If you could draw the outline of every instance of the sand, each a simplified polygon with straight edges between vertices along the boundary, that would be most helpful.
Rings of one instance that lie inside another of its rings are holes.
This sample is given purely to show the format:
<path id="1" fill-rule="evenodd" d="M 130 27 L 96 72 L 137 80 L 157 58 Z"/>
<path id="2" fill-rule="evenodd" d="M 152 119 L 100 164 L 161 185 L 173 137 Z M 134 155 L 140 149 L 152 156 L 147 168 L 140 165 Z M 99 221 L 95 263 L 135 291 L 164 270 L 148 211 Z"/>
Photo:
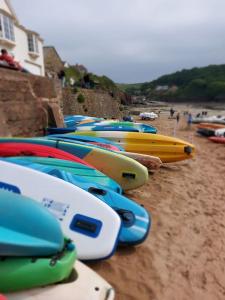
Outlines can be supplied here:
<path id="1" fill-rule="evenodd" d="M 95 270 L 115 287 L 118 300 L 191 300 L 214 300 L 225 299 L 225 147 L 211 142 L 206 139 L 195 135 L 195 124 L 190 131 L 186 129 L 186 123 L 183 116 L 175 130 L 176 120 L 168 120 L 168 112 L 163 112 L 158 120 L 151 122 L 146 122 L 156 126 L 161 134 L 174 135 L 195 144 L 197 151 L 196 159 L 166 165 L 151 175 L 146 185 L 127 194 L 131 198 L 146 207 L 152 216 L 152 227 L 148 238 L 143 244 L 136 247 L 121 247 L 111 259 L 96 263 L 89 263 L 89 266 Z"/>

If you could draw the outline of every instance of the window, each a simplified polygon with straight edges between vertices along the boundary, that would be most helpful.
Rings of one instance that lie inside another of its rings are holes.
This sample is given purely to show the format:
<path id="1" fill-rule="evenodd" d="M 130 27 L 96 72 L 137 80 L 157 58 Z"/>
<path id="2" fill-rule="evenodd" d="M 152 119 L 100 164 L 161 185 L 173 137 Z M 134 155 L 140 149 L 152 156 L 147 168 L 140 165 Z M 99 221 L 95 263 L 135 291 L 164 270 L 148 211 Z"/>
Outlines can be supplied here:
<path id="1" fill-rule="evenodd" d="M 3 38 L 11 41 L 15 41 L 14 29 L 13 20 L 9 17 L 3 14 L 0 14 L 0 38 Z"/>
<path id="2" fill-rule="evenodd" d="M 39 53 L 38 46 L 38 39 L 36 35 L 29 33 L 28 34 L 28 48 L 29 52 L 38 53 Z"/>

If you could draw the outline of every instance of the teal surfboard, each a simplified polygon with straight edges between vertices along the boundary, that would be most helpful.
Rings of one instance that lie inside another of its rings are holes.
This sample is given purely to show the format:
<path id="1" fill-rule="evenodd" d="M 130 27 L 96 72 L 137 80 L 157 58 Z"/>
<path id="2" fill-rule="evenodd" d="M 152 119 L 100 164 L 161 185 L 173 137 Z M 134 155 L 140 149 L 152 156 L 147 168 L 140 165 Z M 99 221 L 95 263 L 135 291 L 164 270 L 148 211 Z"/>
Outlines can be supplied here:
<path id="1" fill-rule="evenodd" d="M 62 231 L 59 223 L 53 215 L 40 204 L 33 200 L 25 196 L 19 195 L 20 191 L 19 188 L 4 182 L 0 182 L 0 256 L 45 256 L 52 255 L 62 250 L 64 242 Z M 15 174 L 15 176 L 19 176 L 19 174 Z"/>

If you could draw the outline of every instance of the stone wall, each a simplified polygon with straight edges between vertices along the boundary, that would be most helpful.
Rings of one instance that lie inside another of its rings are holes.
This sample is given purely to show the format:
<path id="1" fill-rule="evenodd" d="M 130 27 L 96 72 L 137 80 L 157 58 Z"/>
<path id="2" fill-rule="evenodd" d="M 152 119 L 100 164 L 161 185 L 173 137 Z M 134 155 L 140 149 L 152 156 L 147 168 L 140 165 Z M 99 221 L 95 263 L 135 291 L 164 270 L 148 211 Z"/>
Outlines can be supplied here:
<path id="1" fill-rule="evenodd" d="M 80 89 L 74 94 L 70 88 L 67 88 L 62 92 L 60 81 L 42 77 L 23 73 L 16 71 L 0 68 L 0 136 L 24 136 L 26 137 L 43 135 L 45 128 L 49 126 L 60 127 L 64 127 L 63 114 L 81 114 L 99 117 L 116 118 L 120 118 L 122 115 L 120 99 L 116 97 L 112 97 L 108 92 L 98 90 Z M 83 95 L 84 100 L 81 104 L 78 100 L 79 93 Z"/>
<path id="2" fill-rule="evenodd" d="M 98 117 L 116 118 L 120 118 L 122 116 L 121 109 L 120 99 L 116 97 L 112 97 L 108 92 L 99 90 L 83 89 L 79 89 L 76 93 L 72 93 L 72 89 L 68 88 L 63 91 L 63 100 L 62 107 L 64 116 L 65 115 L 77 114 L 81 114 Z M 84 97 L 84 101 L 80 104 L 78 98 L 81 93 Z"/>
<path id="3" fill-rule="evenodd" d="M 38 136 L 42 135 L 45 128 L 50 124 L 61 127 L 63 127 L 63 116 L 60 107 L 60 94 L 57 92 L 54 81 L 47 78 L 23 73 L 16 71 L 4 69 L 0 69 L 0 132 L 1 136 Z"/>

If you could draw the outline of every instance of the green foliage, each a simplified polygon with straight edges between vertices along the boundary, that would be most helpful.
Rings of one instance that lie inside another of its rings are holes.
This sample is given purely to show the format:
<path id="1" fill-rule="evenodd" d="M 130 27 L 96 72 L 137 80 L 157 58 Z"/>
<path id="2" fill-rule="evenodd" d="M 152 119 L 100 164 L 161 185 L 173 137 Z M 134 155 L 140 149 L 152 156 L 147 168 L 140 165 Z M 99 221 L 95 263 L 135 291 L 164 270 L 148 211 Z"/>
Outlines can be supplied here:
<path id="1" fill-rule="evenodd" d="M 142 93 L 142 89 L 143 83 L 137 83 L 135 84 L 117 84 L 117 87 L 124 92 L 130 95 L 141 95 Z"/>
<path id="2" fill-rule="evenodd" d="M 85 102 L 85 98 L 83 94 L 80 93 L 77 98 L 77 101 L 80 103 L 84 103 Z"/>
<path id="3" fill-rule="evenodd" d="M 185 69 L 171 74 L 162 76 L 155 80 L 151 82 L 141 83 L 143 84 L 120 85 L 123 89 L 126 92 L 133 95 L 143 95 L 159 99 L 194 99 L 215 100 L 221 98 L 225 98 L 225 65 L 211 65 L 206 67 L 200 68 L 193 68 L 189 70 Z M 155 90 L 157 86 L 165 86 L 166 84 L 170 90 L 159 93 Z M 174 86 L 178 87 L 177 91 L 172 92 L 170 88 Z"/>
<path id="4" fill-rule="evenodd" d="M 211 97 L 225 97 L 225 81 L 215 81 L 210 83 L 209 82 L 208 89 L 208 95 Z"/>
<path id="5" fill-rule="evenodd" d="M 103 90 L 112 91 L 117 91 L 119 90 L 117 86 L 111 79 L 106 76 L 98 76 L 94 74 L 91 74 L 91 79 L 93 82 L 95 87 L 97 86 L 99 88 Z"/>
<path id="6" fill-rule="evenodd" d="M 68 82 L 70 78 L 72 78 L 76 81 L 80 80 L 80 79 L 82 75 L 75 67 L 72 66 L 68 68 L 65 68 L 66 79 Z"/>

